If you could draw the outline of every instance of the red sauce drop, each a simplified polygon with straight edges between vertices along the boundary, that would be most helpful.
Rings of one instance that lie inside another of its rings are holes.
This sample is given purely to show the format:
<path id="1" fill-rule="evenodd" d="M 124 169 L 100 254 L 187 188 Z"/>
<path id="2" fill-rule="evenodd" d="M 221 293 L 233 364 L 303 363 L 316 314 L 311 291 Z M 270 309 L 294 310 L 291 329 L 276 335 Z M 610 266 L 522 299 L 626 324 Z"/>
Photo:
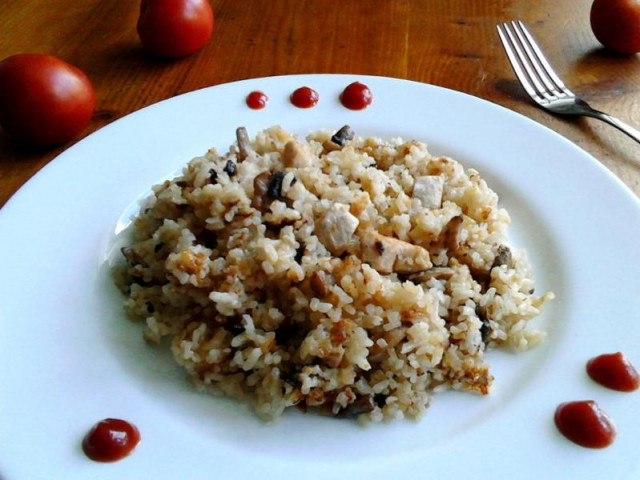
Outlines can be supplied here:
<path id="1" fill-rule="evenodd" d="M 319 94 L 314 90 L 308 87 L 300 87 L 293 92 L 290 97 L 290 100 L 293 105 L 299 108 L 309 108 L 313 107 L 318 103 L 319 99 Z"/>
<path id="2" fill-rule="evenodd" d="M 369 87 L 359 82 L 354 82 L 346 87 L 340 96 L 340 100 L 343 106 L 352 110 L 361 110 L 372 104 L 374 97 Z"/>
<path id="3" fill-rule="evenodd" d="M 109 418 L 96 423 L 84 438 L 82 443 L 83 449 L 86 455 L 93 460 L 101 462 L 112 462 L 123 458 L 130 454 L 140 440 L 140 434 L 138 430 L 135 426 L 124 420 Z"/>
<path id="4" fill-rule="evenodd" d="M 587 373 L 593 380 L 610 389 L 627 392 L 634 391 L 640 387 L 640 375 L 634 365 L 620 352 L 600 355 L 589 360 L 586 367 Z"/>
<path id="5" fill-rule="evenodd" d="M 613 443 L 616 435 L 615 428 L 610 418 L 600 408 L 595 401 L 587 400 L 589 401 L 578 401 L 563 403 L 558 406 L 555 412 L 554 421 L 559 431 L 570 440 L 581 446 L 589 448 L 603 448 L 608 446 Z"/>
<path id="6" fill-rule="evenodd" d="M 246 103 L 249 108 L 257 110 L 265 108 L 268 102 L 268 98 L 266 94 L 260 91 L 253 91 L 248 95 L 246 99 Z"/>

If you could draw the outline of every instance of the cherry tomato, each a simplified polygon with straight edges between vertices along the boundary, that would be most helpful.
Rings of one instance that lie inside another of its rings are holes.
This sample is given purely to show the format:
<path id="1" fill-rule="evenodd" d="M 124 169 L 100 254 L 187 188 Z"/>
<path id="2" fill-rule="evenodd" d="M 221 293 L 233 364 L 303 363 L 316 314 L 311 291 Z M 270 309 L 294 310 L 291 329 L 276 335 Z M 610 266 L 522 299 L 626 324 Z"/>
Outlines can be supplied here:
<path id="1" fill-rule="evenodd" d="M 7 58 L 0 62 L 0 124 L 9 133 L 27 142 L 44 145 L 63 143 L 69 141 L 83 130 L 88 124 L 92 117 L 96 101 L 94 89 L 88 77 L 77 68 L 53 56 L 41 54 L 19 54 Z"/>
<path id="2" fill-rule="evenodd" d="M 640 51 L 640 0 L 595 0 L 592 5 L 590 15 L 591 28 L 598 41 L 604 46 L 619 53 L 632 54 Z"/>
<path id="3" fill-rule="evenodd" d="M 208 0 L 142 0 L 137 27 L 139 37 L 144 47 L 151 52 L 159 56 L 175 58 L 186 56 L 200 49 L 211 39 L 214 23 L 214 16 L 212 8 Z"/>

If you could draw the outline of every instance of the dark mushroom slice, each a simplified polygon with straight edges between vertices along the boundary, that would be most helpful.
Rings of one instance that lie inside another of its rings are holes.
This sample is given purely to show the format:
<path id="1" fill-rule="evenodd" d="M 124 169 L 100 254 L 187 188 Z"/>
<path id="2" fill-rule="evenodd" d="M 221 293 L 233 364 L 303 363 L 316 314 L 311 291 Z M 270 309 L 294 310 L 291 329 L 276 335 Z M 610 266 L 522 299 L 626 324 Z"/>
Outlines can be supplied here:
<path id="1" fill-rule="evenodd" d="M 486 309 L 480 306 L 477 306 L 475 312 L 478 317 L 482 323 L 480 330 L 482 341 L 486 344 L 488 340 L 492 330 L 490 322 L 487 315 Z"/>
<path id="2" fill-rule="evenodd" d="M 282 374 L 282 380 L 293 387 L 296 388 L 300 387 L 302 383 L 298 378 L 298 376 L 300 372 L 288 372 L 290 373 L 286 373 Z"/>
<path id="3" fill-rule="evenodd" d="M 130 266 L 140 265 L 144 267 L 148 266 L 141 255 L 132 247 L 122 247 L 120 250 L 123 255 L 127 261 L 127 264 Z M 155 252 L 155 245 L 154 250 Z"/>
<path id="4" fill-rule="evenodd" d="M 330 292 L 329 288 L 327 274 L 323 271 L 314 271 L 310 278 L 310 287 L 313 292 L 317 297 L 322 298 L 326 297 Z"/>
<path id="5" fill-rule="evenodd" d="M 493 268 L 503 265 L 507 265 L 509 268 L 513 268 L 513 261 L 511 251 L 508 246 L 502 245 L 498 246 L 498 252 L 491 266 L 488 270 L 484 268 L 479 268 L 469 265 L 469 269 L 473 279 L 481 286 L 481 293 L 485 293 L 491 285 L 491 272 Z"/>
<path id="6" fill-rule="evenodd" d="M 331 138 L 332 142 L 340 147 L 344 147 L 347 141 L 349 141 L 353 139 L 355 135 L 353 129 L 349 125 L 345 125 L 337 131 Z"/>
<path id="7" fill-rule="evenodd" d="M 497 254 L 495 258 L 491 268 L 500 266 L 505 265 L 509 268 L 513 268 L 513 258 L 512 253 L 509 247 L 505 245 L 499 245 L 497 250 Z"/>
<path id="8" fill-rule="evenodd" d="M 274 199 L 283 200 L 282 191 L 282 186 L 285 175 L 286 177 L 286 172 L 281 171 L 277 171 L 270 175 L 269 182 L 267 190 L 267 194 L 269 198 Z"/>
<path id="9" fill-rule="evenodd" d="M 449 257 L 453 256 L 453 257 L 457 256 L 459 250 L 461 245 L 460 243 L 459 236 L 461 229 L 463 221 L 463 217 L 458 215 L 452 218 L 445 227 L 442 234 L 444 241 L 444 245 L 450 253 Z"/>
<path id="10" fill-rule="evenodd" d="M 409 280 L 415 283 L 423 283 L 428 281 L 432 279 L 443 280 L 449 280 L 453 276 L 454 272 L 453 268 L 445 267 L 434 267 L 423 271 L 402 276 L 403 280 Z"/>
<path id="11" fill-rule="evenodd" d="M 236 131 L 238 150 L 237 160 L 240 162 L 247 158 L 252 151 L 253 151 L 247 131 L 245 127 L 239 127 Z"/>
<path id="12" fill-rule="evenodd" d="M 374 397 L 371 395 L 365 395 L 357 398 L 355 401 L 339 411 L 335 416 L 338 418 L 352 418 L 357 416 L 361 414 L 368 413 L 374 410 L 375 406 Z"/>
<path id="13" fill-rule="evenodd" d="M 265 171 L 256 176 L 253 183 L 254 190 L 251 207 L 259 209 L 265 207 L 275 200 L 285 201 L 286 200 L 282 193 L 283 182 L 287 172 L 278 171 L 272 173 L 268 171 Z M 296 181 L 295 176 L 291 183 L 293 184 Z"/>
<path id="14" fill-rule="evenodd" d="M 268 202 L 267 193 L 268 192 L 271 174 L 268 170 L 257 175 L 254 179 L 253 183 L 254 191 L 252 200 L 251 205 L 253 208 L 260 209 Z"/>
<path id="15" fill-rule="evenodd" d="M 236 163 L 229 159 L 226 163 L 224 168 L 223 169 L 224 172 L 230 177 L 235 175 L 237 171 L 237 167 Z"/>
<path id="16" fill-rule="evenodd" d="M 491 271 L 483 268 L 477 268 L 469 265 L 469 270 L 471 275 L 473 279 L 480 287 L 481 293 L 485 293 L 491 285 Z"/>

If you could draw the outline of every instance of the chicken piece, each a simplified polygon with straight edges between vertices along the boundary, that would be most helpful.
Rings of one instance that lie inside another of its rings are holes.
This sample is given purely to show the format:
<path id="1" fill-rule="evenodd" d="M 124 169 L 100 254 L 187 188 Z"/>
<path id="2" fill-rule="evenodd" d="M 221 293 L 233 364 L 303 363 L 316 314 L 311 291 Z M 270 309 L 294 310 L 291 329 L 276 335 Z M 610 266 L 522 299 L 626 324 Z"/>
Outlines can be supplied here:
<path id="1" fill-rule="evenodd" d="M 393 237 L 385 236 L 375 232 L 363 238 L 362 245 L 362 260 L 370 264 L 376 271 L 383 274 L 396 273 L 406 274 L 419 272 L 426 270 L 432 267 L 430 259 L 429 252 L 423 247 L 406 242 Z"/>
<path id="2" fill-rule="evenodd" d="M 349 212 L 349 208 L 347 205 L 334 203 L 315 223 L 315 232 L 322 244 L 334 255 L 340 255 L 345 252 L 348 246 L 351 242 L 354 234 L 359 224 L 359 220 Z"/>
<path id="3" fill-rule="evenodd" d="M 285 144 L 282 159 L 284 165 L 288 168 L 303 168 L 308 166 L 312 163 L 313 155 L 307 145 L 304 145 L 292 140 Z"/>
<path id="4" fill-rule="evenodd" d="M 441 208 L 442 202 L 444 182 L 444 178 L 439 175 L 433 175 L 429 176 L 421 176 L 416 178 L 415 180 L 413 192 L 413 197 L 419 199 L 423 207 L 434 209 Z"/>

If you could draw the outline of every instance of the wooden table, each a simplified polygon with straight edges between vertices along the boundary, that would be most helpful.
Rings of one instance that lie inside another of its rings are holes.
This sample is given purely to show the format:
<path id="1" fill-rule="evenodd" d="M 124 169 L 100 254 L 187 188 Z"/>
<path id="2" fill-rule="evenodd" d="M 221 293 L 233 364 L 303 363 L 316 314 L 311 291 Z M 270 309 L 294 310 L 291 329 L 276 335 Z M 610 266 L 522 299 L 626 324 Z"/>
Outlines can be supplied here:
<path id="1" fill-rule="evenodd" d="M 135 31 L 140 2 L 116 0 L 1 0 L 0 5 L 0 59 L 18 53 L 46 53 L 55 55 L 82 69 L 93 81 L 98 100 L 95 114 L 84 136 L 127 114 L 158 101 L 199 88 L 252 77 L 301 73 L 348 73 L 381 75 L 425 82 L 469 93 L 515 110 L 555 130 L 589 152 L 640 196 L 640 146 L 608 125 L 591 119 L 568 119 L 554 117 L 532 105 L 517 82 L 499 42 L 495 26 L 501 21 L 524 19 L 567 84 L 596 107 L 635 125 L 640 126 L 639 56 L 617 56 L 601 49 L 589 26 L 590 0 L 481 0 L 303 0 L 212 0 L 216 18 L 213 38 L 205 48 L 188 58 L 166 62 L 145 55 Z M 46 149 L 19 144 L 0 129 L 0 207 L 33 175 L 72 143 Z"/>

